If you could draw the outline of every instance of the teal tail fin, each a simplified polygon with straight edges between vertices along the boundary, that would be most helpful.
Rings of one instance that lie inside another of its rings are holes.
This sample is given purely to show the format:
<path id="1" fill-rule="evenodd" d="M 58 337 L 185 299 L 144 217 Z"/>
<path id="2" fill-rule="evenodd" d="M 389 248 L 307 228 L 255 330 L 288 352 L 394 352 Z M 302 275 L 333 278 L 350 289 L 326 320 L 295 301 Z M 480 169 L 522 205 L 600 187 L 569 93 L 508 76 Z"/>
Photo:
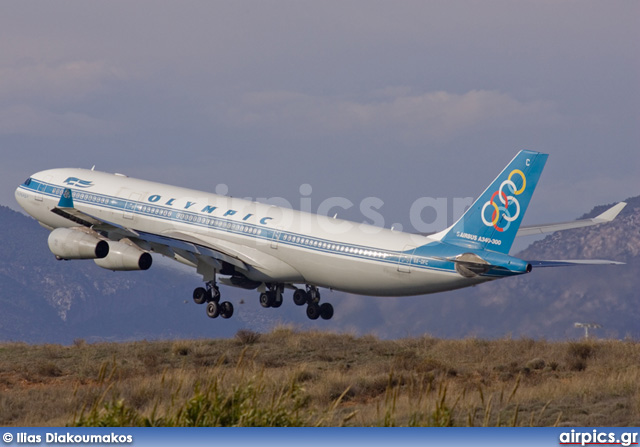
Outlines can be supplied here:
<path id="1" fill-rule="evenodd" d="M 547 159 L 548 155 L 530 151 L 520 151 L 507 166 L 455 224 L 445 231 L 442 241 L 452 244 L 478 249 L 485 249 L 502 253 L 508 254 L 541 174 Z"/>

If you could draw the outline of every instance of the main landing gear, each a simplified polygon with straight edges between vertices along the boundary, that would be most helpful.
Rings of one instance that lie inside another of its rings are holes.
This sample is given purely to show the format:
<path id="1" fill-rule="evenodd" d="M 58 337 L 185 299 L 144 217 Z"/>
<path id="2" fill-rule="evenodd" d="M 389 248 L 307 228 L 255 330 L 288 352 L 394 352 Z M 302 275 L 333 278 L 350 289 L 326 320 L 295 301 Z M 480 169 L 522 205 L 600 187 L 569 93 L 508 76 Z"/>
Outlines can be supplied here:
<path id="1" fill-rule="evenodd" d="M 221 296 L 219 288 L 214 280 L 206 283 L 204 287 L 199 287 L 194 290 L 193 295 L 193 299 L 196 304 L 206 304 L 206 314 L 211 318 L 216 318 L 220 316 L 225 319 L 231 318 L 234 312 L 234 306 L 228 301 L 220 302 Z M 307 305 L 306 312 L 308 318 L 312 320 L 316 320 L 320 318 L 327 320 L 331 319 L 334 313 L 333 306 L 329 303 L 324 303 L 320 304 L 320 293 L 317 287 L 306 285 L 304 289 L 295 289 L 293 296 L 293 300 L 296 305 L 300 306 Z M 259 301 L 262 307 L 267 308 L 279 308 L 283 302 L 284 285 L 280 284 L 268 284 L 265 292 L 260 293 L 259 297 Z"/>
<path id="2" fill-rule="evenodd" d="M 268 290 L 260 294 L 259 298 L 261 306 L 265 308 L 278 308 L 282 305 L 283 299 L 283 286 L 279 285 L 268 285 Z"/>
<path id="3" fill-rule="evenodd" d="M 307 305 L 307 316 L 312 320 L 316 320 L 321 317 L 324 320 L 330 320 L 333 315 L 333 306 L 328 303 L 320 304 L 320 291 L 314 286 L 306 286 L 306 289 L 296 289 L 293 293 L 293 302 L 299 306 Z M 263 307 L 278 307 L 282 306 L 282 297 L 283 287 L 280 285 L 269 285 L 267 291 L 260 294 L 260 305 Z"/>
<path id="4" fill-rule="evenodd" d="M 328 303 L 320 304 L 320 291 L 314 286 L 306 286 L 306 289 L 296 289 L 293 293 L 293 302 L 299 306 L 307 305 L 307 316 L 312 320 L 316 320 L 321 317 L 324 320 L 329 320 L 333 315 L 333 306 Z M 272 285 L 267 291 L 260 294 L 260 304 L 264 307 L 280 307 L 282 304 L 282 286 Z"/>
<path id="5" fill-rule="evenodd" d="M 309 319 L 314 320 L 321 318 L 325 320 L 331 319 L 334 313 L 333 306 L 329 303 L 319 304 L 321 298 L 319 290 L 314 286 L 307 285 L 306 290 L 300 289 L 296 289 L 293 295 L 293 300 L 296 305 L 300 306 L 307 304 L 306 314 Z"/>
<path id="6" fill-rule="evenodd" d="M 319 304 L 320 300 L 320 292 L 316 287 L 307 285 L 306 289 L 295 289 L 293 296 L 293 300 L 296 305 L 301 306 L 307 304 L 306 312 L 309 319 L 315 320 L 319 318 L 327 320 L 331 319 L 334 313 L 333 306 L 329 303 Z M 267 308 L 271 307 L 276 308 L 281 306 L 283 301 L 283 285 L 269 285 L 267 291 L 260 294 L 260 303 L 263 307 Z"/>
<path id="7" fill-rule="evenodd" d="M 200 287 L 196 288 L 193 293 L 193 299 L 196 304 L 202 304 L 207 303 L 206 310 L 207 315 L 211 318 L 216 318 L 220 316 L 225 319 L 231 318 L 234 311 L 233 305 L 228 301 L 220 302 L 221 295 L 218 287 L 214 281 L 206 282 L 206 288 Z"/>

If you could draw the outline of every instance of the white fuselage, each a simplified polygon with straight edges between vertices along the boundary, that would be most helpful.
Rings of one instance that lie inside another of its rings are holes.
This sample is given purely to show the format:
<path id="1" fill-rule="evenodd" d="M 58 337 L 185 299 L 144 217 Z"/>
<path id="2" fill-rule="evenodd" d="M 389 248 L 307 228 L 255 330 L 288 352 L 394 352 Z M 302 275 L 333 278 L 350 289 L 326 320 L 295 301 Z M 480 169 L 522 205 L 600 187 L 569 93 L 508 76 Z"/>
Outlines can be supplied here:
<path id="1" fill-rule="evenodd" d="M 65 188 L 72 189 L 74 208 L 98 219 L 129 229 L 184 241 L 220 251 L 248 266 L 242 273 L 253 281 L 312 285 L 366 295 L 391 296 L 416 295 L 455 289 L 486 281 L 491 278 L 464 278 L 453 269 L 453 264 L 446 266 L 423 254 L 417 256 L 412 253 L 415 248 L 438 242 L 438 235 L 427 237 L 390 230 L 230 197 L 84 169 L 54 169 L 37 173 L 31 177 L 38 186 L 21 185 L 16 191 L 16 199 L 26 211 L 49 229 L 78 225 L 50 211 L 56 207 Z M 191 263 L 197 267 L 197 258 Z"/>

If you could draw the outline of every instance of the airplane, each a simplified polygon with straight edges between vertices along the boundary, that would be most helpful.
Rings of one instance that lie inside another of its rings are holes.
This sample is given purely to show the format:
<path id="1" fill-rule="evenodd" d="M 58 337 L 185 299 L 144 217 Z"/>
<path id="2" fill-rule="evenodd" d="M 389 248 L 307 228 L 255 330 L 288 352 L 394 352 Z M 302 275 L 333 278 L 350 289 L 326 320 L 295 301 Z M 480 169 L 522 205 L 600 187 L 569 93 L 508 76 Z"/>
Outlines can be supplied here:
<path id="1" fill-rule="evenodd" d="M 234 312 L 233 303 L 221 300 L 220 284 L 258 291 L 260 304 L 267 309 L 281 307 L 285 289 L 292 289 L 294 304 L 306 307 L 307 318 L 330 320 L 334 313 L 333 305 L 321 301 L 320 288 L 364 295 L 393 297 L 428 294 L 473 286 L 489 281 L 529 273 L 535 268 L 588 264 L 597 265 L 622 263 L 605 260 L 524 260 L 508 255 L 515 237 L 595 225 L 612 221 L 626 204 L 622 201 L 595 218 L 562 223 L 522 227 L 520 225 L 549 154 L 523 150 L 519 152 L 460 218 L 448 229 L 429 235 L 407 233 L 235 198 L 86 169 L 53 169 L 35 173 L 16 189 L 15 197 L 22 208 L 50 232 L 47 245 L 58 260 L 91 259 L 100 267 L 116 271 L 146 270 L 152 266 L 152 253 L 157 253 L 192 267 L 201 275 L 204 285 L 193 290 L 193 301 L 206 305 L 206 314 L 211 318 L 230 318 Z"/>

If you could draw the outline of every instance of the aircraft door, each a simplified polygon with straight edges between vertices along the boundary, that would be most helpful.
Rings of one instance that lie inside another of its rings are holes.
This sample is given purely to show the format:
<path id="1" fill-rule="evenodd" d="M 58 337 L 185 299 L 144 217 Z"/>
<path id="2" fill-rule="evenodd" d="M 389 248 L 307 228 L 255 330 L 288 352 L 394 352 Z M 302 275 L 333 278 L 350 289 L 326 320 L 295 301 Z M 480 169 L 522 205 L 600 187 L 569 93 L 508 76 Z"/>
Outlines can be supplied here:
<path id="1" fill-rule="evenodd" d="M 398 264 L 397 271 L 403 273 L 411 273 L 411 266 L 416 246 L 410 245 L 404 246 L 403 252 L 399 254 Z"/>
<path id="2" fill-rule="evenodd" d="M 131 192 L 125 205 L 123 217 L 126 219 L 133 220 L 137 202 L 139 201 L 142 196 L 141 193 Z"/>
<path id="3" fill-rule="evenodd" d="M 281 230 L 280 228 L 273 230 L 273 235 L 271 239 L 271 248 L 273 249 L 277 249 L 278 247 L 278 243 L 280 239 L 281 235 Z"/>

